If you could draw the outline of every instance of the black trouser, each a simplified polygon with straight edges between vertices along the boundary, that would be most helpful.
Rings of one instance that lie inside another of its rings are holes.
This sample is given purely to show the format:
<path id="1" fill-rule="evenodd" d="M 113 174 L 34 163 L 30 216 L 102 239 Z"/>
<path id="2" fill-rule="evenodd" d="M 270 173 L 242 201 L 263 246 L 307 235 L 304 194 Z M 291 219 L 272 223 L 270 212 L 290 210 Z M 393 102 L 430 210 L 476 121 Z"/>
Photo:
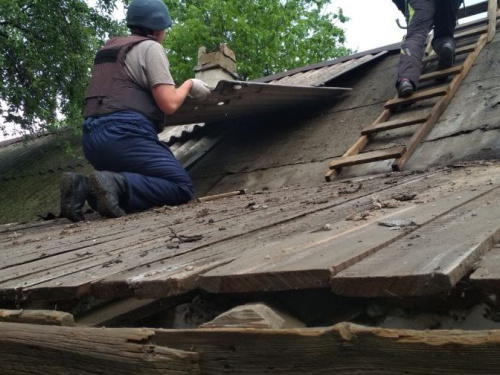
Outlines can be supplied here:
<path id="1" fill-rule="evenodd" d="M 453 35 L 456 24 L 457 13 L 461 2 L 460 0 L 409 0 L 409 15 L 407 35 L 402 45 L 399 65 L 397 86 L 401 79 L 406 78 L 412 81 L 416 87 L 418 84 L 422 68 L 422 61 L 425 50 L 428 35 L 434 25 L 434 38 L 432 44 L 433 49 L 438 53 L 442 44 L 448 41 L 455 43 Z"/>

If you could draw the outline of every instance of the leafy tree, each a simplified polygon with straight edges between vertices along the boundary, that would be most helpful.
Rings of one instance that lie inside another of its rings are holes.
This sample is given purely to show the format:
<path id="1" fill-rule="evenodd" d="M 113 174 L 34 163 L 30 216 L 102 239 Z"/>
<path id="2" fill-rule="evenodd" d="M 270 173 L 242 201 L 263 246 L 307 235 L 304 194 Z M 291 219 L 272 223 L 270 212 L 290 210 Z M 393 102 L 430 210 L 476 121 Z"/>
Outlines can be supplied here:
<path id="1" fill-rule="evenodd" d="M 342 56 L 351 52 L 344 46 L 345 38 L 344 31 L 337 25 L 347 20 L 340 8 L 338 14 L 326 12 L 325 8 L 331 0 L 246 0 L 242 1 L 228 0 L 165 0 L 174 21 L 174 27 L 168 33 L 166 43 L 173 76 L 179 81 L 192 77 L 194 67 L 197 62 L 197 51 L 200 46 L 206 46 L 209 51 L 216 50 L 220 43 L 225 43 L 236 53 L 238 73 L 243 80 L 251 79 Z"/>
<path id="2" fill-rule="evenodd" d="M 98 0 L 95 9 L 82 0 L 0 0 L 0 88 L 0 99 L 4 107 L 3 115 L 4 121 L 18 124 L 24 130 L 31 131 L 57 124 L 57 114 L 65 116 L 65 124 L 80 124 L 83 99 L 95 51 L 109 33 L 125 32 L 123 27 L 109 17 L 115 5 L 115 0 Z"/>

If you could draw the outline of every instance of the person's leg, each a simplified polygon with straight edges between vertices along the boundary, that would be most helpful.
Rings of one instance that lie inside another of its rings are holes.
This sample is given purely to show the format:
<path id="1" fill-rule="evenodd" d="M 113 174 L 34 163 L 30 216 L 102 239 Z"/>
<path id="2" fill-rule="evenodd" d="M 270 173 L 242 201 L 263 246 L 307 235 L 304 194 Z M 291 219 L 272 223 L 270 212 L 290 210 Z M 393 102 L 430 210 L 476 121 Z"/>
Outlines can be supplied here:
<path id="1" fill-rule="evenodd" d="M 119 172 L 125 175 L 128 197 L 125 201 L 121 200 L 120 206 L 126 211 L 140 211 L 154 206 L 183 204 L 188 201 L 194 193 L 193 186 L 190 177 L 166 145 L 159 140 L 152 124 L 139 115 L 121 114 L 106 119 L 89 123 L 84 130 L 84 148 L 85 156 L 97 170 Z"/>
<path id="2" fill-rule="evenodd" d="M 450 67 L 453 65 L 455 57 L 455 49 L 454 30 L 456 26 L 457 14 L 460 4 L 460 0 L 448 0 L 450 1 L 433 0 L 436 4 L 436 11 L 434 19 L 434 37 L 432 45 L 434 50 L 439 56 L 438 69 L 445 69 Z"/>
<path id="3" fill-rule="evenodd" d="M 413 90 L 417 87 L 422 68 L 422 61 L 428 35 L 433 25 L 435 9 L 435 5 L 433 0 L 409 0 L 409 17 L 407 34 L 402 44 L 396 87 L 399 88 L 400 84 L 403 80 L 409 80 L 413 86 Z"/>

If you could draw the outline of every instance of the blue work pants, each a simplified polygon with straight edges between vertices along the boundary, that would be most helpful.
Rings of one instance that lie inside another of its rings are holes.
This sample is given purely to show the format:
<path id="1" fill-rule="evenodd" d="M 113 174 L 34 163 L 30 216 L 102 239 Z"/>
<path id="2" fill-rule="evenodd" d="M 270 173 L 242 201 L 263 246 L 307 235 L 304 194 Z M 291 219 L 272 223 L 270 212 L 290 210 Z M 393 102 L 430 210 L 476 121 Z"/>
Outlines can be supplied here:
<path id="1" fill-rule="evenodd" d="M 126 212 L 141 211 L 156 206 L 183 204 L 190 200 L 194 193 L 192 182 L 188 174 L 165 143 L 160 141 L 154 126 L 147 118 L 136 112 L 123 111 L 96 118 L 87 118 L 84 123 L 82 140 L 84 155 L 94 168 L 100 171 L 122 172 L 126 178 L 128 189 L 128 198 L 123 208 Z"/>

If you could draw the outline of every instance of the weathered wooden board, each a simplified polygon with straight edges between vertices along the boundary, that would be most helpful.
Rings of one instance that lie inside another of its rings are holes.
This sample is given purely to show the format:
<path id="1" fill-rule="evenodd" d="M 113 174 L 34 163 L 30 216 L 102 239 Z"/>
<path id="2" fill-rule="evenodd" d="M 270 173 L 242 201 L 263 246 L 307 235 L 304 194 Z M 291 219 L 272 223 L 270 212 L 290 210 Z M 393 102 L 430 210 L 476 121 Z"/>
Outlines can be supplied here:
<path id="1" fill-rule="evenodd" d="M 407 236 L 408 232 L 430 223 L 468 202 L 472 201 L 491 190 L 492 186 L 484 186 L 477 189 L 468 189 L 452 193 L 438 200 L 426 204 L 402 206 L 378 218 L 358 226 L 349 228 L 349 224 L 343 223 L 335 224 L 330 231 L 291 236 L 289 239 L 248 251 L 237 259 L 225 266 L 217 268 L 201 276 L 199 282 L 201 287 L 207 291 L 219 293 L 301 289 L 329 287 L 331 277 L 362 260 L 371 256 L 390 244 Z M 381 226 L 377 222 L 388 219 L 395 221 L 414 221 L 418 226 L 395 231 Z"/>
<path id="2" fill-rule="evenodd" d="M 245 229 L 223 241 L 213 242 L 208 245 L 200 244 L 197 250 L 175 258 L 175 262 L 158 262 L 146 266 L 140 265 L 96 281 L 91 286 L 92 294 L 102 298 L 109 298 L 113 296 L 125 297 L 132 295 L 142 298 L 161 298 L 182 293 L 198 286 L 198 278 L 200 274 L 226 263 L 246 252 L 248 247 L 252 247 L 259 243 L 263 244 L 277 238 L 281 238 L 296 231 L 296 227 L 308 226 L 316 230 L 315 226 L 324 224 L 323 215 L 331 217 L 331 210 L 335 208 L 339 218 L 344 219 L 357 205 L 359 210 L 371 204 L 371 198 L 365 197 L 371 193 L 388 189 L 372 181 L 366 181 L 366 189 L 355 189 L 351 194 L 342 189 L 343 195 L 332 201 L 325 201 L 318 197 L 313 200 L 308 200 L 305 196 L 302 202 L 306 203 L 307 209 L 303 207 L 301 211 L 287 210 L 288 205 L 282 204 L 280 212 L 264 210 L 265 216 L 254 217 L 249 215 L 241 224 Z M 417 175 L 407 181 L 420 180 L 424 177 Z M 269 219 L 271 224 L 266 226 L 262 223 Z M 331 191 L 328 187 L 325 192 L 331 196 Z M 252 222 L 246 220 L 257 220 Z"/>
<path id="3" fill-rule="evenodd" d="M 475 264 L 500 238 L 500 210 L 493 209 L 500 204 L 500 189 L 497 188 L 488 193 L 464 204 L 436 220 L 432 224 L 424 226 L 361 262 L 335 275 L 331 280 L 332 290 L 336 293 L 349 296 L 377 297 L 400 296 L 404 297 L 430 295 L 447 292 L 463 277 L 471 272 Z"/>
<path id="4" fill-rule="evenodd" d="M 470 277 L 471 282 L 485 292 L 492 293 L 500 293 L 500 248 L 498 244 L 485 255 L 481 261 L 476 264 L 477 269 L 475 271 Z"/>
<path id="5" fill-rule="evenodd" d="M 43 251 L 51 246 L 57 250 L 49 256 L 23 264 L 12 266 L 0 271 L 0 294 L 3 299 L 70 299 L 89 293 L 91 284 L 116 274 L 131 271 L 135 277 L 150 273 L 155 269 L 167 270 L 167 277 L 173 287 L 172 291 L 161 290 L 161 295 L 152 297 L 162 297 L 189 290 L 198 273 L 222 262 L 206 262 L 204 257 L 189 254 L 212 244 L 231 240 L 245 234 L 318 211 L 336 206 L 348 199 L 346 195 L 333 198 L 330 189 L 298 189 L 295 195 L 285 197 L 262 194 L 230 198 L 231 210 L 226 209 L 227 202 L 213 202 L 184 206 L 182 210 L 163 210 L 157 215 L 145 213 L 129 218 L 107 221 L 108 226 L 99 225 L 102 221 L 88 226 L 85 222 L 80 226 L 70 225 L 66 247 L 57 241 L 55 245 L 47 237 L 45 241 L 50 243 Z M 186 237 L 196 235 L 200 237 L 199 241 L 178 242 L 174 248 L 167 248 L 173 235 L 171 229 L 179 236 Z M 131 291 L 126 283 L 127 293 L 107 296 L 111 298 L 128 297 Z M 376 181 L 366 183 L 367 189 L 378 188 Z M 168 221 L 162 222 L 162 211 L 168 216 Z M 352 195 L 367 195 L 369 191 L 361 191 Z M 101 227 L 109 229 L 107 234 L 101 233 Z M 17 256 L 17 252 L 11 252 L 12 256 Z M 135 272 L 142 267 L 146 270 Z M 100 236 L 94 237 L 95 232 Z"/>
<path id="6" fill-rule="evenodd" d="M 500 365 L 500 331 L 426 331 L 396 330 L 364 327 L 343 323 L 330 328 L 316 329 L 272 330 L 205 329 L 201 330 L 156 330 L 155 341 L 158 345 L 163 345 L 185 350 L 194 350 L 200 353 L 200 369 L 202 374 L 213 375 L 226 373 L 235 375 L 274 374 L 300 375 L 305 374 L 334 374 L 338 375 L 373 374 L 399 375 L 403 374 L 424 375 L 432 374 L 455 375 L 490 375 L 496 373 Z"/>
<path id="7" fill-rule="evenodd" d="M 198 354 L 192 352 L 158 346 L 151 342 L 151 338 L 155 336 L 154 331 L 141 329 L 97 329 L 87 328 L 39 326 L 9 323 L 0 323 L 0 374 L 5 375 L 17 375 L 21 374 L 40 375 L 64 375 L 68 374 L 83 375 L 93 374 L 122 375 L 200 374 L 198 363 Z"/>
<path id="8" fill-rule="evenodd" d="M 73 315 L 65 312 L 49 310 L 0 310 L 0 322 L 21 323 L 30 324 L 45 325 L 74 326 L 75 324 Z"/>

